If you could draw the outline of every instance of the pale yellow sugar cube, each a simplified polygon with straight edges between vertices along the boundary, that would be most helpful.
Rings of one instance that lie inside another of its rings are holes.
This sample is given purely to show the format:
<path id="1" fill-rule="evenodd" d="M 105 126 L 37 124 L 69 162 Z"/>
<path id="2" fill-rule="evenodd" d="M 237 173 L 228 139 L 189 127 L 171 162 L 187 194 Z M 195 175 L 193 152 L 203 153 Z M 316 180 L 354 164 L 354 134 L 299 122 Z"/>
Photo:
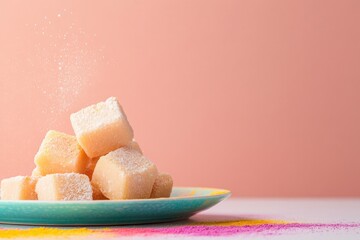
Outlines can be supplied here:
<path id="1" fill-rule="evenodd" d="M 8 179 L 3 179 L 1 182 L 1 200 L 36 200 L 37 196 L 35 190 L 35 186 L 38 178 L 34 177 L 24 176 L 15 176 L 17 177 L 6 178 Z"/>
<path id="2" fill-rule="evenodd" d="M 81 147 L 78 143 L 75 136 L 70 135 L 52 130 L 47 132 L 47 133 L 35 157 L 35 163 L 40 174 L 41 175 L 45 175 L 55 173 L 71 173 L 69 172 L 83 173 L 88 162 L 88 158 L 85 153 Z"/>
<path id="3" fill-rule="evenodd" d="M 50 174 L 40 178 L 36 186 L 36 192 L 38 196 L 38 200 L 45 200 L 49 201 L 64 200 L 64 201 L 71 200 L 92 200 L 92 187 L 90 183 L 89 179 L 86 175 L 82 174 L 74 173 L 65 173 L 63 174 Z"/>
<path id="4" fill-rule="evenodd" d="M 42 175 L 38 168 L 36 167 L 37 168 L 33 169 L 31 176 L 34 177 L 41 177 Z"/>
<path id="5" fill-rule="evenodd" d="M 97 162 L 98 162 L 100 157 L 95 157 L 97 158 L 93 158 L 89 159 L 87 166 L 85 167 L 85 171 L 84 173 L 91 179 Z M 127 147 L 137 151 L 142 154 L 142 152 L 138 143 L 137 143 L 134 138 Z"/>
<path id="6" fill-rule="evenodd" d="M 164 198 L 169 197 L 172 191 L 173 182 L 172 177 L 168 174 L 162 173 L 158 175 L 153 186 L 153 188 L 151 194 L 151 198 Z"/>
<path id="7" fill-rule="evenodd" d="M 107 200 L 109 199 L 105 197 L 99 189 L 92 184 L 93 198 L 93 200 Z"/>
<path id="8" fill-rule="evenodd" d="M 92 178 L 92 183 L 108 198 L 112 200 L 119 199 L 140 199 L 149 198 L 158 172 L 155 164 L 150 161 L 137 151 L 127 147 L 124 147 L 113 151 L 106 155 L 101 157 L 97 163 Z"/>
<path id="9" fill-rule="evenodd" d="M 142 151 L 138 143 L 135 139 L 133 139 L 128 146 L 128 147 L 133 149 L 136 150 L 142 154 Z"/>
<path id="10" fill-rule="evenodd" d="M 133 138 L 133 131 L 122 108 L 116 98 L 112 97 L 104 101 L 87 107 L 75 113 L 71 114 L 70 119 L 73 128 L 78 141 L 88 156 L 92 158 L 102 156 L 112 151 L 129 144 Z"/>

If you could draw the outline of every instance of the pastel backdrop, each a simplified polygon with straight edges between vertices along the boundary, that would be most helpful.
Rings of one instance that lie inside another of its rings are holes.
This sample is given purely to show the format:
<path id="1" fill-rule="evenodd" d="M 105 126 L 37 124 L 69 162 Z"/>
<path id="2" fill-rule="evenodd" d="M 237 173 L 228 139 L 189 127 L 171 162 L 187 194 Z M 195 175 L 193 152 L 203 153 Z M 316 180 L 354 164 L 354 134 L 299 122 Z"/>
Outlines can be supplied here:
<path id="1" fill-rule="evenodd" d="M 114 95 L 120 100 L 135 131 L 135 135 L 145 154 L 159 165 L 160 170 L 172 173 L 177 186 L 207 186 L 228 188 L 237 196 L 360 196 L 360 66 L 360 2 L 355 0 L 336 1 L 322 0 L 289 1 L 243 0 L 238 1 L 220 0 L 89 1 L 0 1 L 0 178 L 30 173 L 34 166 L 33 157 L 47 130 L 54 129 L 72 133 L 68 114 Z"/>

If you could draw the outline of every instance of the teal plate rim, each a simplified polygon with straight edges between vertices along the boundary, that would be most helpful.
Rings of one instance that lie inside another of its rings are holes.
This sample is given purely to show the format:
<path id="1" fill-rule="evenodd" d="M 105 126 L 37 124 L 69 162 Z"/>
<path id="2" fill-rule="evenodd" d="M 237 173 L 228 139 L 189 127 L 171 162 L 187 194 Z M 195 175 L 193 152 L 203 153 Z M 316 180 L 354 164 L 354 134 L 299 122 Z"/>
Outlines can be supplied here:
<path id="1" fill-rule="evenodd" d="M 37 225 L 50 226 L 82 226 L 125 225 L 160 223 L 177 221 L 186 219 L 197 213 L 208 209 L 229 197 L 231 194 L 230 190 L 215 188 L 189 187 L 174 187 L 170 198 L 142 199 L 120 200 L 97 200 L 67 201 L 50 201 L 28 200 L 0 200 L 0 224 L 15 225 L 28 225 L 32 226 Z"/>

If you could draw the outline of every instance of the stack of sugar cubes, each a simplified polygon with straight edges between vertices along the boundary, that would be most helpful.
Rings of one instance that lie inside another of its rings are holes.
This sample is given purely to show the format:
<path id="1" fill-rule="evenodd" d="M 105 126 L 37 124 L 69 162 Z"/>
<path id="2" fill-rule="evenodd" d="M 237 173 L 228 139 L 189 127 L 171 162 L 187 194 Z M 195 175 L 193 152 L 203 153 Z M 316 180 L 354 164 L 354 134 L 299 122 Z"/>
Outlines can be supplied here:
<path id="1" fill-rule="evenodd" d="M 1 180 L 1 200 L 45 200 L 49 201 L 64 200 L 108 200 L 159 198 L 170 196 L 173 183 L 171 176 L 164 173 L 159 173 L 155 164 L 144 156 L 138 144 L 133 138 L 133 131 L 122 108 L 115 97 L 111 97 L 105 101 L 87 107 L 75 113 L 71 114 L 70 118 L 75 136 L 52 130 L 48 131 L 35 157 L 35 168 L 30 176 L 18 176 Z"/>

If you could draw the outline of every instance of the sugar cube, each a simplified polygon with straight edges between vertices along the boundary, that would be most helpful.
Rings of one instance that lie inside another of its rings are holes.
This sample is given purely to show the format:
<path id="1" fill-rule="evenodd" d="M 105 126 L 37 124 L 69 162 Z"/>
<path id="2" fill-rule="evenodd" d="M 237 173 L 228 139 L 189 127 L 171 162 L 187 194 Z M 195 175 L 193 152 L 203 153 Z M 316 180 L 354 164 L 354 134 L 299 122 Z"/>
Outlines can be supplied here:
<path id="1" fill-rule="evenodd" d="M 92 184 L 93 198 L 93 200 L 108 200 L 108 198 L 106 198 L 98 188 Z"/>
<path id="2" fill-rule="evenodd" d="M 73 128 L 78 141 L 88 156 L 92 158 L 101 156 L 106 154 L 121 147 L 126 146 L 130 143 L 133 138 L 133 131 L 122 108 L 115 97 L 110 97 L 105 101 L 87 107 L 75 113 L 71 114 L 70 119 Z"/>
<path id="3" fill-rule="evenodd" d="M 92 188 L 89 179 L 86 175 L 82 174 L 74 173 L 64 173 L 62 174 L 50 174 L 40 178 L 36 186 L 36 191 L 39 200 L 46 200 L 50 201 L 61 200 L 92 200 Z"/>
<path id="4" fill-rule="evenodd" d="M 41 175 L 56 173 L 67 173 L 72 172 L 83 173 L 88 162 L 88 158 L 85 153 L 81 147 L 77 142 L 76 137 L 67 134 L 52 130 L 47 132 L 47 133 L 35 157 L 35 163 L 40 174 Z M 39 174 L 35 172 L 34 174 Z"/>
<path id="5" fill-rule="evenodd" d="M 173 183 L 172 177 L 168 174 L 162 173 L 160 173 L 157 177 L 153 186 L 153 187 L 150 198 L 162 198 L 169 197 L 171 193 L 172 189 Z"/>
<path id="6" fill-rule="evenodd" d="M 99 159 L 99 157 L 94 158 L 90 159 L 86 168 L 85 173 L 91 180 L 92 176 L 92 175 L 95 168 L 96 164 Z M 138 143 L 137 143 L 134 138 L 127 147 L 128 147 L 141 153 L 143 153 L 142 152 Z M 101 193 L 96 187 L 95 189 L 97 190 Z M 94 188 L 92 189 L 94 190 Z M 94 194 L 95 196 L 95 193 Z"/>
<path id="7" fill-rule="evenodd" d="M 126 147 L 122 147 L 101 157 L 97 163 L 92 178 L 92 183 L 108 198 L 112 200 L 119 199 L 140 199 L 149 198 L 158 172 L 154 163 L 153 163 L 136 150 Z"/>
<path id="8" fill-rule="evenodd" d="M 138 143 L 135 139 L 133 139 L 128 146 L 128 147 L 133 149 L 136 150 L 142 154 L 142 151 Z"/>
<path id="9" fill-rule="evenodd" d="M 36 177 L 41 177 L 42 176 L 41 173 L 37 167 L 33 169 L 31 176 Z"/>
<path id="10" fill-rule="evenodd" d="M 6 178 L 8 179 L 3 179 L 1 182 L 1 200 L 35 200 L 37 199 L 37 195 L 35 191 L 35 186 L 37 181 L 37 177 L 21 176 L 15 176 L 17 177 Z"/>

